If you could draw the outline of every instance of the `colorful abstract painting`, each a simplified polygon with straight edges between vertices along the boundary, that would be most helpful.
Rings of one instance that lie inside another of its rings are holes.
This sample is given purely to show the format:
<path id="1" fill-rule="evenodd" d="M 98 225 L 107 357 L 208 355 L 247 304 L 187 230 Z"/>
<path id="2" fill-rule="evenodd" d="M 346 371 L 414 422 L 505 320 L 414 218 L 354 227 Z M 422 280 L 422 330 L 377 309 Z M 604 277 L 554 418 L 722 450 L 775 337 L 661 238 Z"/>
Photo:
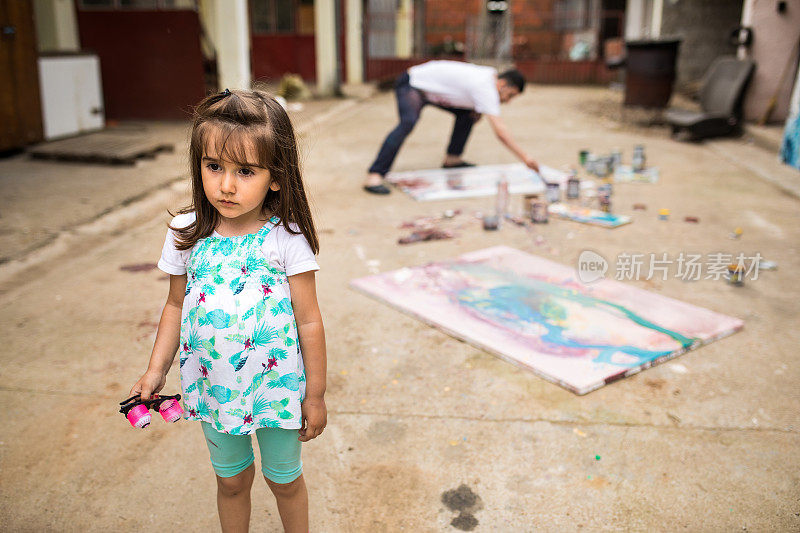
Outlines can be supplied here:
<path id="1" fill-rule="evenodd" d="M 738 331 L 744 325 L 741 320 L 611 280 L 601 280 L 586 286 L 577 280 L 575 269 L 503 245 L 466 254 L 454 259 L 352 280 L 353 287 L 452 335 L 527 369 L 578 394 L 585 393 Z"/>
<path id="2" fill-rule="evenodd" d="M 606 227 L 613 228 L 632 222 L 629 216 L 613 214 L 594 209 L 560 203 L 549 204 L 548 213 L 551 215 L 578 222 Z"/>
<path id="3" fill-rule="evenodd" d="M 504 177 L 508 180 L 510 194 L 532 194 L 544 192 L 545 187 L 544 182 L 555 182 L 564 183 L 567 178 L 566 174 L 553 168 L 542 165 L 539 174 L 521 164 L 502 164 L 450 169 L 442 168 L 388 173 L 386 179 L 416 200 L 423 201 L 454 199 L 495 195 L 497 191 L 497 182 Z"/>

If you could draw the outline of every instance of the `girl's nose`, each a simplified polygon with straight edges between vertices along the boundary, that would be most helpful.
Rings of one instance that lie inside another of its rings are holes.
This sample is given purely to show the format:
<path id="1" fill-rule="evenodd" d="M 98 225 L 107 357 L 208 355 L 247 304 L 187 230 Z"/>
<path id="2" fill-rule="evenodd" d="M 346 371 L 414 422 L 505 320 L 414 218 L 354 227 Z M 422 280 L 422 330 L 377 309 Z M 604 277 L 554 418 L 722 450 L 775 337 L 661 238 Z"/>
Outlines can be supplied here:
<path id="1" fill-rule="evenodd" d="M 235 178 L 232 174 L 228 172 L 224 172 L 221 181 L 220 186 L 220 190 L 225 193 L 235 193 Z"/>

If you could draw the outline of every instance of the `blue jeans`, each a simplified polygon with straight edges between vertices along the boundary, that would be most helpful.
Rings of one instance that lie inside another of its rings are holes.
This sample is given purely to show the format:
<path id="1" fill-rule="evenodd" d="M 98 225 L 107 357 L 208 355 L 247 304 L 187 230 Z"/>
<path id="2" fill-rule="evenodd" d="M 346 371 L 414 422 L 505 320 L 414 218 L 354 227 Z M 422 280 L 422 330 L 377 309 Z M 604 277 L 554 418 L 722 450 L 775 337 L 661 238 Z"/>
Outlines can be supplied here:
<path id="1" fill-rule="evenodd" d="M 433 105 L 456 115 L 449 146 L 446 151 L 448 155 L 458 156 L 462 154 L 474 123 L 479 119 L 480 115 L 469 109 L 447 107 L 434 104 L 428 101 L 420 90 L 414 88 L 410 85 L 408 73 L 403 73 L 394 84 L 400 122 L 387 136 L 374 162 L 369 168 L 369 172 L 384 175 L 389 171 L 397 154 L 405 139 L 412 130 L 419 118 L 423 107 L 428 104 Z"/>

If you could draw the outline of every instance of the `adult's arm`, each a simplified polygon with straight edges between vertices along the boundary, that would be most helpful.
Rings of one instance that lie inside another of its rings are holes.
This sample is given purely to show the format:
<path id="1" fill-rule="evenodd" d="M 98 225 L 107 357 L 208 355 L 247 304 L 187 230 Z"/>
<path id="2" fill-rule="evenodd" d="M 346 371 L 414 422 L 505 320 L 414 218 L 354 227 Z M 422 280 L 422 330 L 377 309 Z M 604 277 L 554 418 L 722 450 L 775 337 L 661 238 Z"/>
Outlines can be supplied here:
<path id="1" fill-rule="evenodd" d="M 525 152 L 521 147 L 513 138 L 508 128 L 499 116 L 493 115 L 486 115 L 496 136 L 511 152 L 530 168 L 538 172 L 539 168 L 538 163 Z"/>

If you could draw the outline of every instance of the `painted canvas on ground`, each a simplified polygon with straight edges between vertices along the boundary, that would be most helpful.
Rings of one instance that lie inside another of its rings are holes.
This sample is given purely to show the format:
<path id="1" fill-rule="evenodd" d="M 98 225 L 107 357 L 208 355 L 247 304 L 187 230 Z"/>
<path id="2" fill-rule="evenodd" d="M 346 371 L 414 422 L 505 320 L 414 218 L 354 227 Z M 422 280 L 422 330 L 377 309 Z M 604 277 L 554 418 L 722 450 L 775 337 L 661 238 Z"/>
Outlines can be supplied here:
<path id="1" fill-rule="evenodd" d="M 614 228 L 632 222 L 629 216 L 613 214 L 594 209 L 561 203 L 555 203 L 548 206 L 548 213 L 551 215 L 578 222 L 601 226 L 610 228 Z"/>
<path id="2" fill-rule="evenodd" d="M 541 166 L 539 174 L 521 164 L 505 164 L 503 165 L 490 165 L 452 169 L 432 169 L 412 171 L 394 172 L 387 174 L 386 179 L 418 201 L 442 200 L 496 195 L 497 191 L 497 182 L 504 176 L 508 181 L 510 194 L 533 194 L 543 192 L 545 188 L 544 181 L 565 182 L 567 178 L 566 174 L 550 167 Z"/>
<path id="3" fill-rule="evenodd" d="M 577 280 L 575 269 L 503 245 L 463 255 L 455 259 L 393 271 L 351 281 L 353 287 L 448 333 L 527 369 L 578 394 L 583 394 L 737 331 L 744 325 L 741 320 L 611 280 L 585 285 Z"/>

